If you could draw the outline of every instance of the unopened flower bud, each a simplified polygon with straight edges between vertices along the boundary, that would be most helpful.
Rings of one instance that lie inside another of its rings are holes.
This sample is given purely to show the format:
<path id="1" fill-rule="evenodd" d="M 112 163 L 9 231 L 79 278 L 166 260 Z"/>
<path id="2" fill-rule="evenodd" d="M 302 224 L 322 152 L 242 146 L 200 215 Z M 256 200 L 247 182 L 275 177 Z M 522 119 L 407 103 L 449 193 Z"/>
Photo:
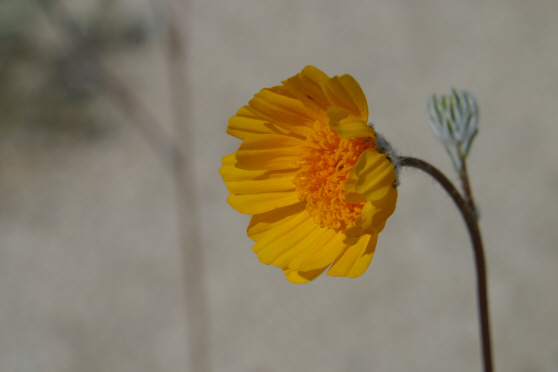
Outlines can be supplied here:
<path id="1" fill-rule="evenodd" d="M 462 168 L 462 160 L 467 157 L 472 142 L 477 132 L 478 112 L 477 105 L 473 96 L 468 92 L 461 90 L 452 89 L 451 95 L 437 97 L 433 94 L 427 102 L 427 110 L 431 127 L 438 139 L 443 143 L 451 158 L 454 165 L 458 171 Z"/>

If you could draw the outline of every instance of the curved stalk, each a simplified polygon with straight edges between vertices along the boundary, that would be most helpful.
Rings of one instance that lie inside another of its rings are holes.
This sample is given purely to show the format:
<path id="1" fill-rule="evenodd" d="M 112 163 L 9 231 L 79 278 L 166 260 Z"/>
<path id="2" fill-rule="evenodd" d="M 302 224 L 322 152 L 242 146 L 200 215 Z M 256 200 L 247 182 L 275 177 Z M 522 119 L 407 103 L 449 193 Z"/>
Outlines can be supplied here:
<path id="1" fill-rule="evenodd" d="M 409 157 L 400 157 L 401 166 L 407 166 L 419 169 L 427 173 L 439 183 L 450 196 L 460 211 L 468 230 L 473 248 L 475 259 L 477 278 L 477 292 L 481 343 L 484 368 L 484 372 L 493 372 L 493 367 L 490 335 L 489 314 L 486 277 L 486 270 L 483 246 L 479 227 L 477 221 L 472 199 L 466 201 L 447 177 L 441 172 L 430 164 L 420 159 Z"/>

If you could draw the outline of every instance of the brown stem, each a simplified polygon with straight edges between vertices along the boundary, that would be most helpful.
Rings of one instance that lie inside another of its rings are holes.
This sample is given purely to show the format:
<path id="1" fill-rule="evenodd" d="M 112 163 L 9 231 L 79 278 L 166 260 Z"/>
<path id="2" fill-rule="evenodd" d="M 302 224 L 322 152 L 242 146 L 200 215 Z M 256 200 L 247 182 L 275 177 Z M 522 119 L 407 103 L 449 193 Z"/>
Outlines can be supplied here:
<path id="1" fill-rule="evenodd" d="M 474 211 L 447 177 L 437 169 L 430 164 L 420 159 L 409 157 L 401 157 L 401 165 L 417 168 L 427 173 L 431 176 L 440 184 L 453 200 L 461 213 L 467 227 L 473 247 L 475 259 L 477 278 L 477 286 L 478 306 L 480 325 L 480 334 L 484 367 L 484 372 L 492 372 L 493 368 L 490 333 L 486 270 L 483 246 L 480 231 Z"/>
<path id="2" fill-rule="evenodd" d="M 462 156 L 461 161 L 461 170 L 459 175 L 462 184 L 463 192 L 463 196 L 468 206 L 471 210 L 476 219 L 478 219 L 478 214 L 474 202 L 470 185 L 468 175 L 466 163 L 466 158 Z"/>

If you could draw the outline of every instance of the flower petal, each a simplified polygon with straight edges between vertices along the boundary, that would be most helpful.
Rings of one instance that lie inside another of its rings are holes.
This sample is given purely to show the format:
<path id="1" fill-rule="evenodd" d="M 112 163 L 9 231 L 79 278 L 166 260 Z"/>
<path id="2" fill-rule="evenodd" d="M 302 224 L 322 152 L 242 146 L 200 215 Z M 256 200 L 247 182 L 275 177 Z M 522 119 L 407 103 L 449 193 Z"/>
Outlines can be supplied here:
<path id="1" fill-rule="evenodd" d="M 350 277 L 357 277 L 363 274 L 368 267 L 373 257 L 377 241 L 378 235 L 366 235 L 360 239 L 358 243 L 352 246 L 348 246 L 345 250 L 337 259 L 329 269 L 327 275 L 333 276 Z"/>
<path id="2" fill-rule="evenodd" d="M 345 246 L 343 242 L 346 234 L 330 229 L 324 227 L 316 229 L 305 238 L 300 244 L 304 245 L 305 249 L 296 255 L 289 256 L 285 255 L 277 259 L 276 262 L 289 267 L 289 268 L 301 271 L 308 271 L 330 265 L 342 252 Z"/>
<path id="3" fill-rule="evenodd" d="M 368 121 L 368 107 L 366 98 L 360 86 L 352 76 L 348 75 L 344 75 L 340 76 L 335 76 L 322 82 L 322 88 L 332 106 L 342 107 L 350 111 L 355 116 L 360 118 L 366 122 Z"/>
<path id="4" fill-rule="evenodd" d="M 259 117 L 250 110 L 249 106 L 245 106 L 238 110 L 236 115 L 231 117 L 228 122 L 227 132 L 228 134 L 241 139 L 246 139 L 253 135 L 270 134 L 288 134 L 288 131 L 277 127 L 270 123 L 269 121 Z"/>
<path id="5" fill-rule="evenodd" d="M 287 267 L 301 271 L 308 271 L 330 265 L 342 251 L 344 247 L 343 241 L 344 235 L 331 230 L 324 231 L 323 228 L 315 227 L 313 231 L 309 229 L 305 235 L 295 244 L 290 244 L 290 247 L 277 256 L 271 264 L 283 268 Z M 279 239 L 286 243 L 291 243 L 291 240 Z"/>
<path id="6" fill-rule="evenodd" d="M 249 102 L 248 110 L 256 117 L 264 119 L 270 123 L 278 126 L 300 136 L 305 137 L 312 131 L 315 119 L 310 111 L 303 105 L 301 101 L 292 97 L 284 87 L 273 87 L 275 88 L 263 89 L 257 94 Z"/>
<path id="7" fill-rule="evenodd" d="M 259 241 L 268 234 L 273 234 L 279 224 L 287 223 L 298 216 L 304 211 L 306 206 L 304 202 L 299 202 L 299 203 L 276 209 L 263 213 L 252 216 L 250 223 L 247 229 L 247 233 L 250 238 L 255 241 Z"/>
<path id="8" fill-rule="evenodd" d="M 394 188 L 390 188 L 390 191 L 381 199 L 371 202 L 366 203 L 361 214 L 357 219 L 354 226 L 346 230 L 346 238 L 344 243 L 348 244 L 352 244 L 366 234 L 373 235 L 377 235 L 384 229 L 387 219 L 394 213 L 396 205 L 397 192 Z"/>
<path id="9" fill-rule="evenodd" d="M 354 167 L 353 172 L 357 179 L 354 185 L 354 190 L 349 191 L 362 194 L 366 200 L 371 201 L 380 199 L 390 192 L 396 179 L 395 171 L 391 162 L 387 159 L 386 155 L 380 153 L 374 149 L 370 149 L 365 151 L 361 154 Z M 346 187 L 353 186 L 350 182 Z M 351 174 L 350 178 L 354 177 Z"/>
<path id="10" fill-rule="evenodd" d="M 377 234 L 382 231 L 388 218 L 395 210 L 397 198 L 397 191 L 393 185 L 396 177 L 393 166 L 386 156 L 373 149 L 364 152 L 359 158 L 345 185 L 346 195 L 346 200 L 351 203 L 367 201 L 363 209 L 362 213 L 357 219 L 354 226 L 350 227 L 346 232 L 345 244 L 354 244 L 355 241 L 365 234 Z"/>
<path id="11" fill-rule="evenodd" d="M 235 209 L 241 213 L 246 214 L 258 214 L 267 212 L 271 210 L 295 204 L 300 202 L 297 191 L 289 191 L 285 192 L 278 192 L 264 193 L 240 195 L 232 194 L 227 198 L 228 203 Z"/>
<path id="12" fill-rule="evenodd" d="M 369 234 L 379 234 L 383 229 L 388 218 L 392 215 L 396 207 L 397 193 L 396 188 L 390 187 L 388 193 L 382 198 L 366 204 L 364 208 L 363 207 L 362 222 L 363 232 Z"/>
<path id="13" fill-rule="evenodd" d="M 349 203 L 355 204 L 359 204 L 363 203 L 367 201 L 362 194 L 356 192 L 355 187 L 358 178 L 356 174 L 353 169 L 350 173 L 344 185 L 346 193 L 345 199 Z"/>
<path id="14" fill-rule="evenodd" d="M 326 267 L 319 269 L 304 272 L 291 269 L 284 269 L 283 271 L 289 281 L 294 284 L 304 284 L 314 279 L 321 274 L 327 269 L 327 265 Z"/>
<path id="15" fill-rule="evenodd" d="M 247 170 L 270 170 L 295 169 L 294 162 L 299 159 L 299 149 L 303 142 L 296 138 L 291 136 L 275 135 L 267 134 L 269 135 L 259 135 L 250 137 L 244 140 L 237 151 L 236 156 L 237 161 L 236 167 Z"/>
<path id="16" fill-rule="evenodd" d="M 314 115 L 315 119 L 320 120 L 325 120 L 325 112 L 331 105 L 324 93 L 321 86 L 323 81 L 324 81 L 330 78 L 320 70 L 312 66 L 306 66 L 300 73 L 284 81 L 283 84 L 285 87 L 293 97 L 301 101 Z"/>
<path id="17" fill-rule="evenodd" d="M 286 252 L 293 251 L 299 252 L 306 247 L 296 244 L 305 238 L 304 236 L 311 234 L 317 227 L 308 214 L 304 211 L 290 218 L 281 220 L 274 224 L 269 230 L 266 235 L 259 239 L 253 247 L 254 252 L 257 253 L 258 257 L 262 263 L 269 264 L 274 264 L 275 260 Z"/>
<path id="18" fill-rule="evenodd" d="M 328 266 L 342 251 L 344 247 L 343 240 L 344 234 L 327 228 L 323 228 L 316 224 L 306 211 L 302 211 L 299 215 L 286 215 L 282 220 L 277 220 L 277 216 L 269 213 L 267 217 L 275 220 L 274 224 L 267 222 L 265 234 L 260 232 L 253 249 L 258 255 L 261 262 L 284 268 L 288 267 L 296 270 L 307 271 Z M 249 236 L 254 239 L 254 228 L 249 228 Z M 260 223 L 267 221 L 260 216 Z"/>
<path id="19" fill-rule="evenodd" d="M 336 131 L 340 138 L 346 138 L 369 137 L 372 141 L 376 141 L 375 133 L 373 129 L 361 118 L 353 116 L 349 110 L 341 107 L 333 107 L 326 112 L 329 119 L 329 126 Z"/>
<path id="20" fill-rule="evenodd" d="M 293 190 L 295 187 L 292 181 L 295 171 L 293 170 L 279 170 L 275 171 L 257 170 L 245 170 L 236 167 L 236 154 L 232 153 L 223 158 L 223 166 L 218 170 L 225 182 L 229 192 L 233 194 L 247 194 L 264 193 Z"/>

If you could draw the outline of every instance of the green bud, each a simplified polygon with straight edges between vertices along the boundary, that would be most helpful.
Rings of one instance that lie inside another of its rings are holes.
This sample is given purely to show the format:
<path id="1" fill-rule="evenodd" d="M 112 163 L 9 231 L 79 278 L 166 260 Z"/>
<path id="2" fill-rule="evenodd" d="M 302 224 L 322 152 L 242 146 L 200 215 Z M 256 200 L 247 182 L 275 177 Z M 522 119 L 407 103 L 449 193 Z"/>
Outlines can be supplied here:
<path id="1" fill-rule="evenodd" d="M 452 89 L 452 94 L 447 96 L 440 96 L 432 95 L 428 101 L 426 107 L 432 129 L 437 137 L 444 145 L 452 161 L 454 166 L 458 172 L 462 169 L 462 165 L 463 159 L 467 157 L 472 142 L 477 132 L 478 112 L 477 105 L 474 98 L 470 93 L 460 90 Z"/>

